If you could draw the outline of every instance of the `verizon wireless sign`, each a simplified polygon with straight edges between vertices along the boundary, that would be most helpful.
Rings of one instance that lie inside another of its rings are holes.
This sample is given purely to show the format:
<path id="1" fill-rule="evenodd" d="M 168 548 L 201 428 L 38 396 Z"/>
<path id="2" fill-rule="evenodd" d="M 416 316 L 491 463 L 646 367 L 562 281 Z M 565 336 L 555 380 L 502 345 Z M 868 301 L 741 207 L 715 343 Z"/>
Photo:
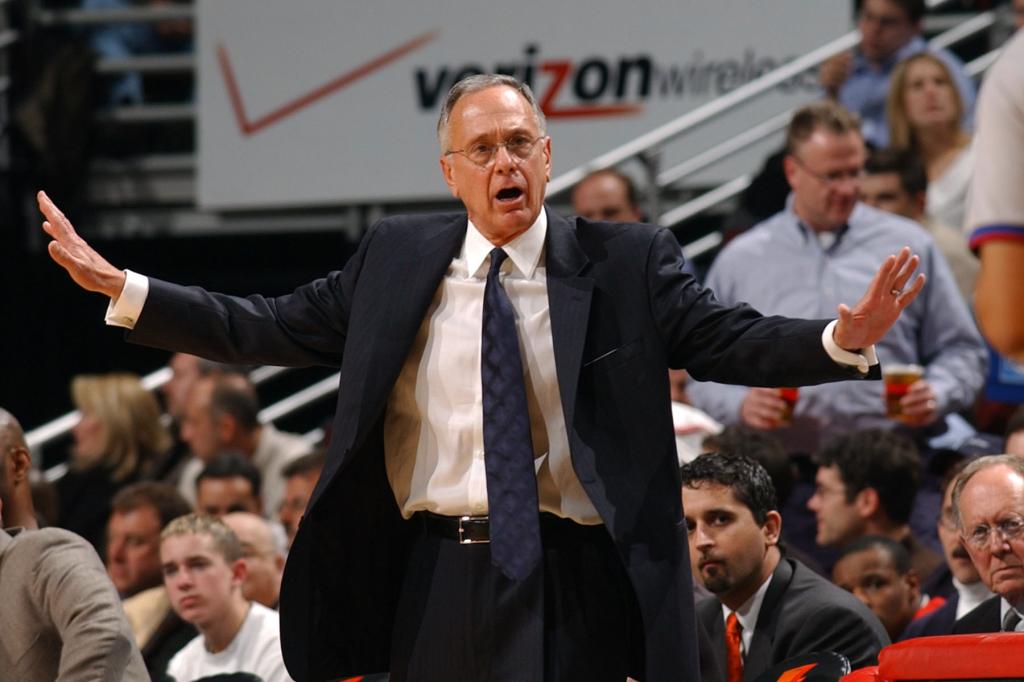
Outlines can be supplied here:
<path id="1" fill-rule="evenodd" d="M 718 0 L 714 3 L 640 0 L 603 6 L 577 0 L 555 3 L 524 0 L 513 7 L 451 0 L 423 3 L 311 0 L 202 0 L 198 3 L 199 87 L 199 198 L 202 207 L 224 209 L 429 199 L 448 195 L 439 171 L 435 126 L 440 105 L 450 86 L 470 73 L 509 73 L 531 85 L 547 116 L 553 143 L 554 175 L 574 167 L 751 80 L 849 29 L 849 7 L 844 3 L 821 3 L 802 0 Z M 665 163 L 681 160 L 779 111 L 805 101 L 817 91 L 812 73 L 790 81 L 751 106 L 713 122 L 665 151 Z M 727 165 L 711 170 L 711 177 L 731 177 L 737 170 Z M 751 157 L 732 164 L 748 171 Z M 755 159 L 771 147 L 753 149 Z"/>

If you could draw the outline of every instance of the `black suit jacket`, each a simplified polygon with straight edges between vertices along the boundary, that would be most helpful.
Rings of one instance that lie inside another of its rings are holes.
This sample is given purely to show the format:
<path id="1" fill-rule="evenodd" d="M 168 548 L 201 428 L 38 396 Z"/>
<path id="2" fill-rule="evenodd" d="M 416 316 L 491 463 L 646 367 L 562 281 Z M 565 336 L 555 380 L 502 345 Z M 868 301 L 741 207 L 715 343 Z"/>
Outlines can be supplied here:
<path id="1" fill-rule="evenodd" d="M 954 625 L 956 621 L 956 612 L 960 595 L 954 589 L 954 593 L 940 608 L 925 616 L 912 621 L 900 636 L 900 641 L 920 637 L 952 634 Z"/>
<path id="2" fill-rule="evenodd" d="M 830 361 L 819 338 L 826 322 L 763 317 L 749 307 L 725 307 L 683 271 L 679 246 L 669 231 L 651 226 L 568 221 L 549 210 L 545 262 L 556 371 L 574 470 L 613 538 L 635 588 L 644 623 L 646 680 L 699 680 L 686 531 L 682 516 L 666 367 L 686 367 L 696 378 L 760 386 L 803 385 L 856 376 Z M 280 298 L 234 298 L 151 280 L 149 298 L 130 340 L 220 360 L 281 365 L 341 364 L 341 381 L 327 461 L 287 560 L 281 602 L 283 652 L 289 671 L 297 680 L 333 678 L 387 669 L 395 606 L 405 561 L 409 525 L 402 520 L 385 475 L 381 428 L 387 399 L 439 283 L 462 244 L 468 223 L 465 214 L 389 218 L 371 227 L 345 268 Z"/>
<path id="3" fill-rule="evenodd" d="M 1001 597 L 996 595 L 983 602 L 954 623 L 951 634 L 972 634 L 1000 632 L 1002 627 L 1001 618 Z"/>
<path id="4" fill-rule="evenodd" d="M 855 597 L 818 575 L 795 559 L 783 557 L 773 574 L 759 613 L 744 666 L 744 681 L 751 682 L 772 666 L 796 656 L 823 651 L 837 652 L 847 657 L 853 669 L 876 664 L 879 650 L 889 644 L 889 639 L 879 620 Z M 719 668 L 726 671 L 725 629 L 722 604 L 716 597 L 698 604 L 698 617 L 708 632 Z"/>

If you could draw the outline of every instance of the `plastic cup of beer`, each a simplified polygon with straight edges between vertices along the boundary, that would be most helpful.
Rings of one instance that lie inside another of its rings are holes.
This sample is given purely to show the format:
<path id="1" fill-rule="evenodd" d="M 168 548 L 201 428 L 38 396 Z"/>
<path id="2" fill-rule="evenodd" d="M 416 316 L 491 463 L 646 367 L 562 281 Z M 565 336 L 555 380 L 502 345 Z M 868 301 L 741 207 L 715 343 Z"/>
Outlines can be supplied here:
<path id="1" fill-rule="evenodd" d="M 779 425 L 790 425 L 792 422 L 794 409 L 798 398 L 799 389 L 795 387 L 778 388 L 779 395 L 786 405 L 782 414 L 779 419 Z"/>
<path id="2" fill-rule="evenodd" d="M 924 367 L 914 364 L 885 364 L 882 369 L 885 391 L 886 415 L 890 418 L 898 420 L 904 418 L 900 401 L 907 393 L 911 385 L 922 378 L 924 374 Z"/>

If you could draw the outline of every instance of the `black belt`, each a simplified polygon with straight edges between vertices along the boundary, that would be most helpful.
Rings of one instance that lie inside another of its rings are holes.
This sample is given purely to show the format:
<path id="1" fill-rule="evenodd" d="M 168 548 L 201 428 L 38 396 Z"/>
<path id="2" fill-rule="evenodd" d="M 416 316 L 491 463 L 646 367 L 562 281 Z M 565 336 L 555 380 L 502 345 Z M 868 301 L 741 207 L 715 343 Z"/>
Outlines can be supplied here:
<path id="1" fill-rule="evenodd" d="M 482 544 L 489 543 L 489 516 L 444 516 L 425 511 L 415 512 L 414 517 L 420 520 L 426 532 L 442 537 L 456 540 L 461 544 Z M 559 517 L 551 513 L 540 512 L 540 522 L 542 534 L 546 539 L 556 539 L 562 537 L 598 537 L 607 540 L 608 535 L 604 525 L 580 525 L 569 519 Z"/>
<path id="2" fill-rule="evenodd" d="M 416 513 L 424 525 L 425 530 L 439 536 L 457 540 L 461 544 L 482 544 L 489 543 L 489 516 L 445 516 L 423 511 Z"/>

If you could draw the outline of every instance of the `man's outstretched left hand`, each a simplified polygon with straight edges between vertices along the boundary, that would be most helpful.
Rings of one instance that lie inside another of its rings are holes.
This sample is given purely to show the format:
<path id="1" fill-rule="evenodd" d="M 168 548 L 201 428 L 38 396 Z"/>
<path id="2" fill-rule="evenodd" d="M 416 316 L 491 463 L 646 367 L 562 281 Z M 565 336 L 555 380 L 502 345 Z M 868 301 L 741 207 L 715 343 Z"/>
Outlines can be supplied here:
<path id="1" fill-rule="evenodd" d="M 845 304 L 838 305 L 838 322 L 833 331 L 833 338 L 839 347 L 853 351 L 866 348 L 880 341 L 897 320 L 902 312 L 918 295 L 925 283 L 925 274 L 918 274 L 909 287 L 906 287 L 919 263 L 919 257 L 912 254 L 909 247 L 904 247 L 898 254 L 889 256 L 880 267 L 864 295 L 852 309 Z"/>

